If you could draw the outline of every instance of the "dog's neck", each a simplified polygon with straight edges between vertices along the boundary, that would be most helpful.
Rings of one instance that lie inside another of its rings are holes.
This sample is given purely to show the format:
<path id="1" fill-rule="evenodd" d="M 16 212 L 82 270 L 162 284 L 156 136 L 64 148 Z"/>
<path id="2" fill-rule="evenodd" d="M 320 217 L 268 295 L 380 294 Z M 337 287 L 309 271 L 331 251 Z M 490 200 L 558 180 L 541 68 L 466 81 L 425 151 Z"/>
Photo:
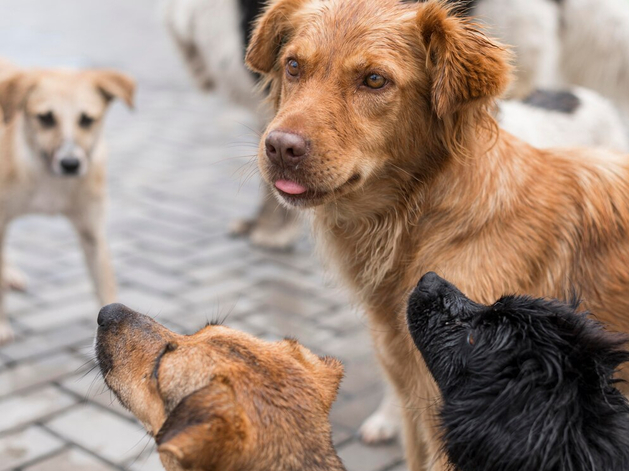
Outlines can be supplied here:
<path id="1" fill-rule="evenodd" d="M 277 443 L 275 448 L 272 454 L 268 455 L 269 460 L 266 467 L 261 465 L 259 469 L 273 469 L 279 471 L 290 471 L 294 470 L 313 471 L 347 471 L 338 455 L 332 442 L 330 427 L 326 417 L 326 431 L 318 430 L 316 425 L 310 430 L 304 433 L 287 447 L 282 443 Z"/>
<path id="2" fill-rule="evenodd" d="M 307 462 L 303 466 L 303 471 L 346 471 L 346 469 L 338 456 L 332 446 L 330 446 L 330 450 L 324 451 L 317 456 L 311 456 Z M 291 465 L 285 469 L 294 469 Z"/>
<path id="3" fill-rule="evenodd" d="M 404 279 L 410 253 L 423 245 L 433 224 L 441 218 L 469 212 L 469 208 L 478 206 L 478 211 L 472 217 L 456 219 L 462 233 L 476 225 L 481 227 L 494 208 L 504 207 L 497 182 L 527 168 L 517 163 L 529 147 L 506 133 L 500 133 L 497 140 L 488 135 L 476 142 L 465 159 L 450 158 L 445 160 L 444 165 L 428 176 L 420 166 L 425 159 L 417 158 L 417 168 L 401 168 L 367 182 L 365 189 L 315 209 L 315 223 L 324 256 L 335 264 L 360 301 L 367 301 L 390 305 L 405 297 L 389 288 L 396 285 L 405 290 L 416 282 L 416 270 L 407 270 L 409 279 Z"/>

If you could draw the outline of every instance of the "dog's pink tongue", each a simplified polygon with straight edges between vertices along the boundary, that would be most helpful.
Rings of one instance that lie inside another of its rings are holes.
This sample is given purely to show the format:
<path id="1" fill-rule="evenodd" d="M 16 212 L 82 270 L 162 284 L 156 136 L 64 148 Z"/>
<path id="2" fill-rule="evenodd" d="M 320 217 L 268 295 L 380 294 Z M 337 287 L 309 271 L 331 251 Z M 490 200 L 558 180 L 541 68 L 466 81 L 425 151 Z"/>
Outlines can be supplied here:
<path id="1" fill-rule="evenodd" d="M 283 192 L 288 194 L 297 195 L 305 193 L 307 190 L 305 187 L 295 182 L 287 180 L 279 180 L 275 182 L 276 189 L 277 188 Z"/>

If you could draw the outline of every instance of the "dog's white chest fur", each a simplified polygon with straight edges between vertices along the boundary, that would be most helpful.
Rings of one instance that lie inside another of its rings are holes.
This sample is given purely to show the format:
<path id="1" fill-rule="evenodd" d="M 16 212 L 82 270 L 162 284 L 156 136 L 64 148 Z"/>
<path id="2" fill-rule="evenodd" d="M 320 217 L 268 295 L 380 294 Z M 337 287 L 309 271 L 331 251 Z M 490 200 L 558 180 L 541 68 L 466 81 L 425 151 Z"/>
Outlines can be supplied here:
<path id="1" fill-rule="evenodd" d="M 39 180 L 37 186 L 33 189 L 24 212 L 33 213 L 56 214 L 68 212 L 71 204 L 72 195 L 77 186 L 78 182 L 71 177 L 67 178 L 52 176 L 47 176 Z"/>
<path id="2" fill-rule="evenodd" d="M 81 183 L 81 178 L 71 177 L 62 177 L 50 174 L 43 170 L 39 170 L 32 173 L 23 180 L 18 182 L 15 187 L 10 190 L 5 201 L 5 208 L 10 219 L 31 213 L 35 213 L 51 215 L 68 213 L 76 203 L 75 199 L 80 195 L 79 187 Z"/>

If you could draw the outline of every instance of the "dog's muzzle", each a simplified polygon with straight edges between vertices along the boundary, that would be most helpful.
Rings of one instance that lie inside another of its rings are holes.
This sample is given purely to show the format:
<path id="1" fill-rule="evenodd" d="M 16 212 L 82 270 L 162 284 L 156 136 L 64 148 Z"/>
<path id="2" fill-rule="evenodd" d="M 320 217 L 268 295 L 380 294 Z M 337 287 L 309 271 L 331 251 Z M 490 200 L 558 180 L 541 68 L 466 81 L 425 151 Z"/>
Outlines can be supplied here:
<path id="1" fill-rule="evenodd" d="M 55 152 L 54 152 L 51 165 L 53 173 L 62 176 L 79 176 L 85 174 L 87 167 L 87 153 L 82 148 L 71 141 L 67 141 Z"/>

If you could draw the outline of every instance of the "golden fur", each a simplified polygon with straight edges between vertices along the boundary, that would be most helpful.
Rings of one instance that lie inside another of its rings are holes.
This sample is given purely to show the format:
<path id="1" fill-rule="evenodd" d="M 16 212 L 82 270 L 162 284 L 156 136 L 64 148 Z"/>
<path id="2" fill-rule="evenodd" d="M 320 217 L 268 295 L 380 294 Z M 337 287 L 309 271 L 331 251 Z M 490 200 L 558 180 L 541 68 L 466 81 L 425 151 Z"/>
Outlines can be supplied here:
<path id="1" fill-rule="evenodd" d="M 218 325 L 210 325 L 191 336 L 178 335 L 145 316 L 120 305 L 114 304 L 101 309 L 96 346 L 98 361 L 106 382 L 123 404 L 143 422 L 148 432 L 155 437 L 163 466 L 169 471 L 189 470 L 194 471 L 344 471 L 331 442 L 331 429 L 328 416 L 343 374 L 341 362 L 328 357 L 320 358 L 293 340 L 266 342 L 244 333 Z"/>
<path id="2" fill-rule="evenodd" d="M 274 0 L 259 21 L 246 57 L 250 67 L 266 76 L 277 111 L 262 140 L 259 161 L 262 175 L 272 185 L 281 179 L 296 182 L 308 189 L 298 196 L 275 191 L 284 204 L 313 209 L 318 242 L 368 313 L 378 356 L 403 403 L 408 462 L 412 471 L 424 469 L 444 470 L 433 407 L 439 394 L 403 323 L 407 295 L 422 274 L 432 270 L 450 280 L 473 299 L 488 304 L 507 292 L 560 297 L 573 287 L 581 292 L 588 308 L 619 330 L 629 330 L 629 158 L 599 150 L 538 150 L 496 128 L 490 114 L 491 102 L 507 88 L 510 72 L 508 52 L 464 20 L 450 14 L 442 2 L 400 3 L 394 0 Z M 265 155 L 264 138 L 274 129 L 299 134 L 309 143 L 309 154 L 296 168 L 274 165 Z M 374 72 L 387 78 L 387 84 L 379 90 L 368 89 L 361 80 Z M 290 59 L 299 62 L 299 76 L 289 75 L 284 69 Z"/>

